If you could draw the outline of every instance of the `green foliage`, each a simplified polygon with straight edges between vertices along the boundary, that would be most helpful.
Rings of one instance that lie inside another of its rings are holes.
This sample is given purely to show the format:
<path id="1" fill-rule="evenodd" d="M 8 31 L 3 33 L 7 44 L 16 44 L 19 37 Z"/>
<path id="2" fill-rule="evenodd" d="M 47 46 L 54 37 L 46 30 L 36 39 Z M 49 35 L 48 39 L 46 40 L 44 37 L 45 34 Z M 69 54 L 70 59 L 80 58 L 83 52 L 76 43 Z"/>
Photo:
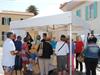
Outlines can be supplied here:
<path id="1" fill-rule="evenodd" d="M 34 5 L 30 5 L 26 11 L 34 14 L 34 15 L 38 15 L 38 11 L 36 7 Z"/>

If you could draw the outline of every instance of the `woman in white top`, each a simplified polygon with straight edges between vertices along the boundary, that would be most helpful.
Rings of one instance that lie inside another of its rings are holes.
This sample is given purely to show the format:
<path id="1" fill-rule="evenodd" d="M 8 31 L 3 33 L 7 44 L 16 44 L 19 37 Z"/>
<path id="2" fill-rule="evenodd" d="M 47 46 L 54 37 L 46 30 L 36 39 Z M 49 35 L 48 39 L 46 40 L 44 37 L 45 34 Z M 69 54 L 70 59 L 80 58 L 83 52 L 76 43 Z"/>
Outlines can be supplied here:
<path id="1" fill-rule="evenodd" d="M 63 72 L 63 75 L 66 75 L 66 69 L 67 59 L 67 55 L 69 52 L 67 43 L 65 43 L 66 36 L 65 35 L 61 35 L 60 40 L 61 41 L 58 41 L 56 46 L 55 53 L 57 56 L 57 65 L 58 71 L 58 75 L 62 75 Z"/>

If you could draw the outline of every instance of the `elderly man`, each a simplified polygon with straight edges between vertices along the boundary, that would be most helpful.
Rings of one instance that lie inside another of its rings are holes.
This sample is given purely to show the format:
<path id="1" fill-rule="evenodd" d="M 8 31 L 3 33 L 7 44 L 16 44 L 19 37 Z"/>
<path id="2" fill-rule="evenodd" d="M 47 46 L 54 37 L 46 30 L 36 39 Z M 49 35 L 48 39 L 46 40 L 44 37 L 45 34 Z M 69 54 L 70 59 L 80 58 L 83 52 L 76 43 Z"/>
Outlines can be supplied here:
<path id="1" fill-rule="evenodd" d="M 14 34 L 12 32 L 8 32 L 7 34 L 7 38 L 4 43 L 3 46 L 3 51 L 2 62 L 2 66 L 4 71 L 4 75 L 12 75 L 13 69 L 14 69 L 15 61 L 15 56 L 17 53 L 17 51 L 15 51 L 15 46 L 13 41 L 14 37 Z"/>

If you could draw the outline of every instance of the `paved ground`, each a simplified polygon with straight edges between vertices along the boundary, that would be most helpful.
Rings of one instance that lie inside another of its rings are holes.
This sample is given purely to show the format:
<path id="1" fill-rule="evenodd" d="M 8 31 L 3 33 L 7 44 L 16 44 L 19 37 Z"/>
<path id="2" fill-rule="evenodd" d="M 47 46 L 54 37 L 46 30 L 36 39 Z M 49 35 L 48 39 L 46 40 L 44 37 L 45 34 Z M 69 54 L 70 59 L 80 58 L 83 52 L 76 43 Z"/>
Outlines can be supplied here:
<path id="1" fill-rule="evenodd" d="M 3 72 L 1 64 L 2 58 L 2 48 L 0 46 L 0 75 L 3 75 Z M 76 75 L 85 75 L 85 66 L 83 72 L 84 73 L 76 72 Z M 97 75 L 100 75 L 100 64 L 97 69 Z M 84 64 L 83 63 L 83 65 L 84 65 Z"/>

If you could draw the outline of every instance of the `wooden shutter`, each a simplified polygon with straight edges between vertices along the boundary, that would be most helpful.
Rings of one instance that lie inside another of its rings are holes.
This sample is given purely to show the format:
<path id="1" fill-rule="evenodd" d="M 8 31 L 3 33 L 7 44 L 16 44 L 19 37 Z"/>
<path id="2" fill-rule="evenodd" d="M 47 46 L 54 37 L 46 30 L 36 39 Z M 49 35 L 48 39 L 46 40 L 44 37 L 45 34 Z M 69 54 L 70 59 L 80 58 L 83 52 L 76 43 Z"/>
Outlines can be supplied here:
<path id="1" fill-rule="evenodd" d="M 94 4 L 94 18 L 98 17 L 97 16 L 97 1 L 95 1 Z"/>
<path id="2" fill-rule="evenodd" d="M 86 6 L 85 15 L 87 21 L 89 18 L 89 10 L 88 12 L 89 8 L 90 7 Z"/>

